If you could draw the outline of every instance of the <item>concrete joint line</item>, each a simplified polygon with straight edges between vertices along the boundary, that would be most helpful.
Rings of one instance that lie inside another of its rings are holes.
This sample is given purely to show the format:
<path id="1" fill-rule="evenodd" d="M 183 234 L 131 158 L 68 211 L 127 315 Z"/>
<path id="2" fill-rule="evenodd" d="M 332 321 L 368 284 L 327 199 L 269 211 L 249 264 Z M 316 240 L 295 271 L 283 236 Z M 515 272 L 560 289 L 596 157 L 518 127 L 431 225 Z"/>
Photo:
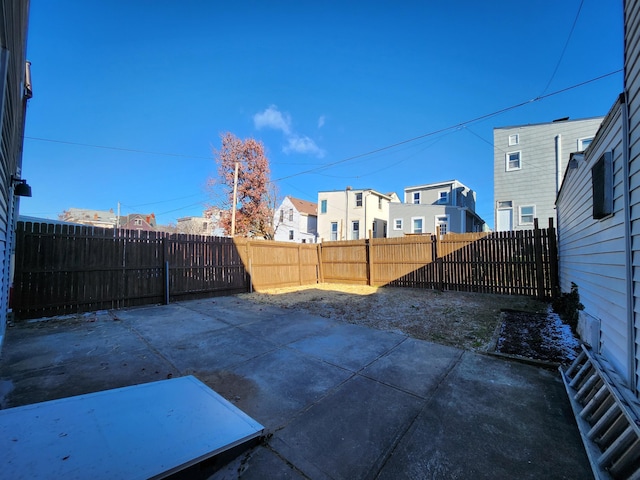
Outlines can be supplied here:
<path id="1" fill-rule="evenodd" d="M 399 432 L 394 439 L 388 451 L 382 455 L 379 460 L 374 464 L 365 477 L 377 479 L 389 460 L 396 450 L 401 441 L 409 432 L 413 427 L 416 421 L 425 410 L 431 403 L 436 393 L 440 388 L 443 383 L 453 371 L 460 363 L 463 357 L 468 352 L 462 351 L 461 352 L 458 357 L 450 365 L 446 372 L 440 379 L 432 390 L 432 393 L 425 400 L 425 402 L 422 407 L 411 420 L 407 423 L 406 427 Z"/>

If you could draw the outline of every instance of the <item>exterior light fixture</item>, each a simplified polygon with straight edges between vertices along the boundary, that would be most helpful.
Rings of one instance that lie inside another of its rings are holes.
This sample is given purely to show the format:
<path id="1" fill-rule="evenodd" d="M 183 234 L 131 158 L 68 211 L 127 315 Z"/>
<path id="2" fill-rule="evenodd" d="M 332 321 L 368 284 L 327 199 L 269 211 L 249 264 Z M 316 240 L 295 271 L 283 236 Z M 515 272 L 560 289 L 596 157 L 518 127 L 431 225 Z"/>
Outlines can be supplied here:
<path id="1" fill-rule="evenodd" d="M 32 195 L 32 190 L 30 185 L 28 185 L 26 180 L 22 179 L 12 176 L 11 179 L 12 185 L 14 185 L 14 193 L 16 196 L 31 197 Z"/>

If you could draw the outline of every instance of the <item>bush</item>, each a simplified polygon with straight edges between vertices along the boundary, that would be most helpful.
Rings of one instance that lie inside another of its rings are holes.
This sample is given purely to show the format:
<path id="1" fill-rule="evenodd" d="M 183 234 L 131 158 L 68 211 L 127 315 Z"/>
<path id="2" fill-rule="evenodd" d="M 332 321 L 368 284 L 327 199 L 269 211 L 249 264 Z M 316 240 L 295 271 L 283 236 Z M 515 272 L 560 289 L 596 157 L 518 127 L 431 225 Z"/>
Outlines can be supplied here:
<path id="1" fill-rule="evenodd" d="M 580 299 L 578 291 L 578 286 L 572 282 L 571 285 L 571 291 L 568 293 L 561 293 L 552 303 L 552 308 L 560 317 L 564 322 L 569 325 L 574 333 L 577 333 L 577 328 L 580 310 L 584 310 L 584 305 L 580 303 Z"/>

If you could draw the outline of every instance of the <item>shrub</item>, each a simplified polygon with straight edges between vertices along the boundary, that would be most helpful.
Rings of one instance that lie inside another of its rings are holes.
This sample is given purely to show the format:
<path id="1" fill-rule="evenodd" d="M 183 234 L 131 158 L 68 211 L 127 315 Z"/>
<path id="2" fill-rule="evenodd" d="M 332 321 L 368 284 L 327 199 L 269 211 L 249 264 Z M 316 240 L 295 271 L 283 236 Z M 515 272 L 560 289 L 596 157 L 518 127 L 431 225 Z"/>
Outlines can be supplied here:
<path id="1" fill-rule="evenodd" d="M 580 310 L 584 310 L 584 305 L 580 303 L 580 299 L 578 291 L 578 286 L 572 282 L 571 285 L 571 291 L 567 293 L 561 293 L 552 303 L 552 308 L 560 317 L 564 322 L 570 326 L 575 335 L 577 328 Z"/>

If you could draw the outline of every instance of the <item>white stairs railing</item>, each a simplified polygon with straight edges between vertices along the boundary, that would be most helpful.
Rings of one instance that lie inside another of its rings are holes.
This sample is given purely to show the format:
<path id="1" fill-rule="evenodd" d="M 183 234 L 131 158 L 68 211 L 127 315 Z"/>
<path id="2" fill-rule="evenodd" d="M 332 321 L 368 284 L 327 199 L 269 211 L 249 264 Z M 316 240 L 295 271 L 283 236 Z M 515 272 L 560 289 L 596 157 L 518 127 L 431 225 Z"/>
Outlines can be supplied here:
<path id="1" fill-rule="evenodd" d="M 640 403 L 630 390 L 625 387 L 618 375 L 603 357 L 592 352 L 583 345 L 583 350 L 572 364 L 564 371 L 560 370 L 593 471 L 595 479 L 611 479 L 640 480 L 640 407 Z"/>

